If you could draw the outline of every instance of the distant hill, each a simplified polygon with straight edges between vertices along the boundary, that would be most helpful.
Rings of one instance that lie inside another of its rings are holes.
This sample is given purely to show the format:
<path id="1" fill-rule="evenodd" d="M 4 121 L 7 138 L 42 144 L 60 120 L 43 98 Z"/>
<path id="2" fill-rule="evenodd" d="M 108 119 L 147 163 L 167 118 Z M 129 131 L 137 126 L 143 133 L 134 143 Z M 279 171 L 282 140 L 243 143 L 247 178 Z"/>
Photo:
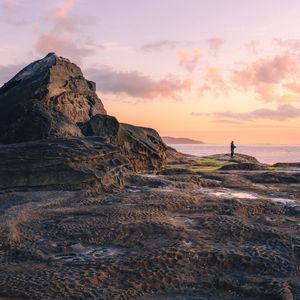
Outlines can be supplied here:
<path id="1" fill-rule="evenodd" d="M 204 144 L 204 142 L 187 138 L 182 138 L 166 137 L 162 137 L 163 141 L 167 144 Z"/>

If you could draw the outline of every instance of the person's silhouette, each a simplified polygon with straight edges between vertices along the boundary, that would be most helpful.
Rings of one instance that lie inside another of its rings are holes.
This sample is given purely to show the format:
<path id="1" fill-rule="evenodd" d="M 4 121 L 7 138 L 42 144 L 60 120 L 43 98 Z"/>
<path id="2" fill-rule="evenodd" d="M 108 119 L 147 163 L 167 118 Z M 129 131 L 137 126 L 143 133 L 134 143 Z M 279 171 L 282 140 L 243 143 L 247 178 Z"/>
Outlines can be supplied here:
<path id="1" fill-rule="evenodd" d="M 230 146 L 231 150 L 231 158 L 233 158 L 235 153 L 234 154 L 236 146 L 234 145 L 234 141 L 232 141 Z"/>

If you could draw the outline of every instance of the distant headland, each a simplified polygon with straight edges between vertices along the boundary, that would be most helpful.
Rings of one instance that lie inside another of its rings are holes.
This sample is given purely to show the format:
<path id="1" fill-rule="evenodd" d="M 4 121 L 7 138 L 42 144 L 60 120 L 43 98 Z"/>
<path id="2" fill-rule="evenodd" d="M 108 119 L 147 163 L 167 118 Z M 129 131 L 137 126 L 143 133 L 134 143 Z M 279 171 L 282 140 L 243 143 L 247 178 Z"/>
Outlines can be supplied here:
<path id="1" fill-rule="evenodd" d="M 200 141 L 187 138 L 179 138 L 164 136 L 166 137 L 162 137 L 163 141 L 167 144 L 206 144 L 202 141 Z"/>

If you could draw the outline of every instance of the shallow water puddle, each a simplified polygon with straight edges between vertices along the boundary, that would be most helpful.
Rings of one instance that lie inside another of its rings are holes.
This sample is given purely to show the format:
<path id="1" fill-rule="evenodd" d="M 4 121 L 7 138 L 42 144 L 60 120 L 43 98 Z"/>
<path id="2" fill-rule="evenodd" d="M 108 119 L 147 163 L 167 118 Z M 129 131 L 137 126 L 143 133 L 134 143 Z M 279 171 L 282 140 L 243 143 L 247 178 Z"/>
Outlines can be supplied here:
<path id="1" fill-rule="evenodd" d="M 276 203 L 278 203 L 289 206 L 298 206 L 298 205 L 295 201 L 295 200 L 284 198 L 271 198 L 272 201 Z"/>
<path id="2" fill-rule="evenodd" d="M 57 260 L 63 260 L 67 262 L 77 262 L 89 260 L 93 259 L 106 258 L 112 257 L 118 255 L 124 254 L 124 250 L 120 248 L 113 246 L 89 246 L 85 247 L 80 244 L 76 244 L 69 247 L 68 251 L 64 253 L 60 253 L 52 255 L 52 259 Z"/>
<path id="3" fill-rule="evenodd" d="M 218 197 L 229 198 L 249 199 L 258 199 L 258 196 L 252 193 L 244 192 L 237 192 L 229 190 L 224 189 L 219 191 L 213 191 L 209 189 L 202 188 L 202 189 L 197 190 L 201 193 L 210 195 Z"/>
<path id="4" fill-rule="evenodd" d="M 151 190 L 158 192 L 174 192 L 174 189 L 171 189 L 167 187 L 163 188 L 151 188 Z"/>

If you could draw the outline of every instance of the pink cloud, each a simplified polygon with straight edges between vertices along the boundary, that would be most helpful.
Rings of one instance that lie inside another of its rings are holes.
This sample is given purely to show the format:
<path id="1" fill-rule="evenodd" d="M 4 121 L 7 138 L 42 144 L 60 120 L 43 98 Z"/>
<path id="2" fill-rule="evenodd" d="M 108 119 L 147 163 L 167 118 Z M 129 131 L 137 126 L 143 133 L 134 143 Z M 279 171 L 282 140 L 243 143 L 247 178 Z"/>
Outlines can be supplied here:
<path id="1" fill-rule="evenodd" d="M 204 82 L 200 88 L 200 94 L 202 94 L 206 92 L 212 92 L 217 96 L 222 95 L 220 94 L 228 93 L 229 89 L 229 88 L 223 76 L 222 72 L 220 68 L 215 66 L 208 66 L 205 77 L 203 78 Z"/>
<path id="2" fill-rule="evenodd" d="M 22 3 L 24 1 L 20 0 L 2 0 L 0 5 L 1 9 L 3 9 L 6 13 L 10 13 L 15 11 Z"/>
<path id="3" fill-rule="evenodd" d="M 74 0 L 66 0 L 61 8 L 57 9 L 47 16 L 39 19 L 39 21 L 35 23 L 36 36 L 35 49 L 38 54 L 45 55 L 49 52 L 56 52 L 58 55 L 65 56 L 80 63 L 85 57 L 93 55 L 97 49 L 105 49 L 93 41 L 82 29 L 86 25 L 91 25 L 91 20 L 95 21 L 93 17 L 75 16 L 69 16 L 68 14 L 74 6 Z M 50 29 L 43 33 L 43 23 L 46 23 Z"/>
<path id="4" fill-rule="evenodd" d="M 211 38 L 207 40 L 209 47 L 212 51 L 216 53 L 221 47 L 224 43 L 225 42 L 223 38 L 217 37 L 213 38 Z"/>
<path id="5" fill-rule="evenodd" d="M 283 86 L 287 89 L 295 93 L 300 94 L 300 84 L 295 82 L 287 82 L 289 83 L 285 83 Z"/>
<path id="6" fill-rule="evenodd" d="M 253 90 L 258 96 L 258 100 L 265 101 L 287 102 L 296 101 L 299 99 L 290 91 L 294 92 L 291 85 L 287 87 L 286 82 L 299 75 L 299 63 L 295 56 L 286 53 L 270 58 L 259 59 L 251 63 L 244 64 L 242 69 L 234 70 L 231 77 L 231 81 L 234 85 L 242 88 L 245 90 Z"/>
<path id="7" fill-rule="evenodd" d="M 275 109 L 271 109 L 263 108 L 244 113 L 236 113 L 228 111 L 229 112 L 217 112 L 213 114 L 220 122 L 229 121 L 246 121 L 244 120 L 250 121 L 262 119 L 265 119 L 277 121 L 284 121 L 293 118 L 300 118 L 300 108 L 288 104 L 284 104 L 279 106 Z"/>
<path id="8" fill-rule="evenodd" d="M 286 54 L 286 55 L 277 56 L 271 59 L 260 59 L 254 62 L 247 65 L 241 70 L 237 70 L 233 71 L 232 81 L 236 84 L 244 88 L 247 88 L 254 85 L 255 86 L 260 83 L 277 83 L 288 76 L 290 74 L 296 72 L 295 66 L 295 62 L 293 58 Z"/>
<path id="9" fill-rule="evenodd" d="M 250 41 L 250 42 L 245 44 L 245 49 L 249 51 L 250 53 L 255 55 L 258 54 L 259 45 L 260 45 L 258 41 Z"/>
<path id="10" fill-rule="evenodd" d="M 201 49 L 197 48 L 195 49 L 190 51 L 186 49 L 182 49 L 177 52 L 178 56 L 180 65 L 187 69 L 188 71 L 193 72 L 200 60 L 203 55 L 203 53 Z"/>
<path id="11" fill-rule="evenodd" d="M 157 81 L 149 76 L 141 74 L 137 71 L 125 72 L 116 71 L 109 67 L 104 67 L 96 69 L 95 68 L 86 70 L 86 72 L 91 79 L 96 82 L 99 92 L 109 94 L 125 94 L 133 98 L 146 99 L 152 99 L 160 97 L 166 98 L 179 99 L 179 93 L 190 89 L 192 85 L 192 81 L 189 79 L 181 80 L 174 77 L 166 77 Z"/>
<path id="12" fill-rule="evenodd" d="M 58 17 L 62 18 L 66 17 L 70 10 L 72 9 L 74 5 L 74 1 L 72 0 L 66 0 L 66 1 L 63 7 L 59 9 L 55 12 L 55 16 Z"/>

